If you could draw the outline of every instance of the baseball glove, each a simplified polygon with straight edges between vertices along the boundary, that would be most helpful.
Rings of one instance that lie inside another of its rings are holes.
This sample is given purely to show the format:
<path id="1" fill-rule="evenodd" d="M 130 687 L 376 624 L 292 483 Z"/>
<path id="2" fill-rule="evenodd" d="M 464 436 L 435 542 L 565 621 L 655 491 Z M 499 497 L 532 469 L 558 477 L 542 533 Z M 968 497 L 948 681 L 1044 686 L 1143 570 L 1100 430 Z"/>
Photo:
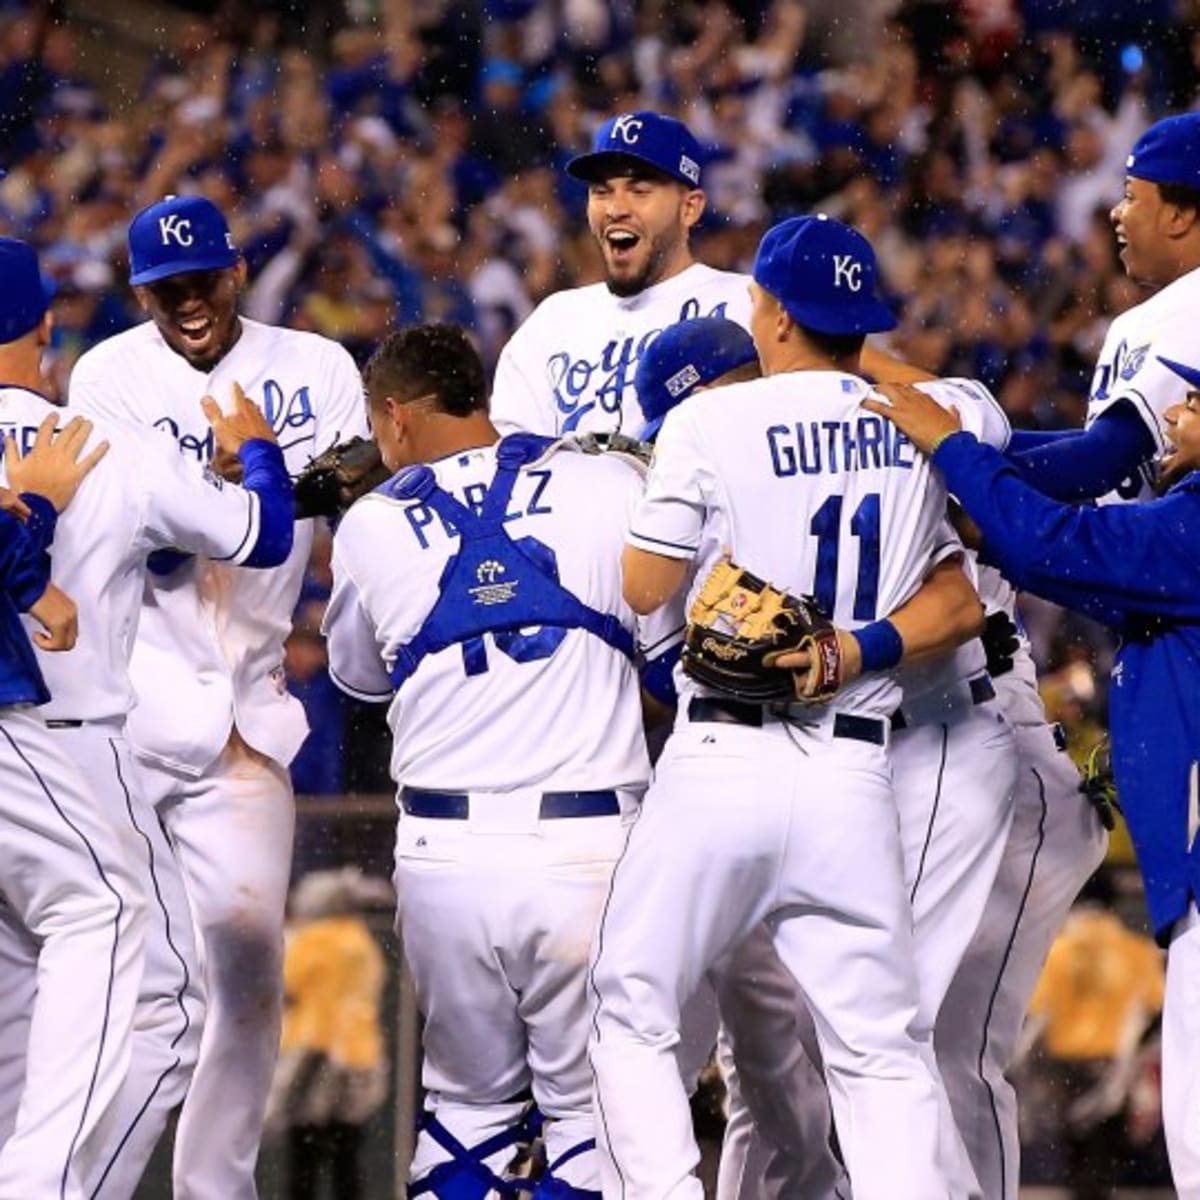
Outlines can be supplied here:
<path id="1" fill-rule="evenodd" d="M 298 519 L 321 515 L 336 516 L 348 509 L 357 499 L 390 478 L 391 473 L 383 463 L 378 447 L 374 441 L 356 437 L 328 449 L 313 459 L 294 481 L 294 498 L 295 514 Z"/>
<path id="2" fill-rule="evenodd" d="M 1120 811 L 1113 771 L 1109 738 L 1105 734 L 1089 752 L 1083 768 L 1080 789 L 1091 803 L 1106 830 L 1113 831 L 1116 823 L 1115 813 Z"/>
<path id="3" fill-rule="evenodd" d="M 1011 671 L 1015 664 L 1015 656 L 1020 647 L 1017 627 L 1007 613 L 1000 610 L 987 615 L 981 639 L 985 651 L 987 670 L 994 679 Z"/>
<path id="4" fill-rule="evenodd" d="M 739 700 L 762 703 L 800 701 L 810 703 L 824 703 L 836 693 L 842 681 L 842 653 L 836 630 L 810 597 L 796 597 L 773 586 L 725 559 L 710 572 L 692 606 L 681 659 L 685 673 L 711 690 Z M 807 670 L 795 671 L 773 665 L 782 653 L 807 650 L 811 666 Z"/>

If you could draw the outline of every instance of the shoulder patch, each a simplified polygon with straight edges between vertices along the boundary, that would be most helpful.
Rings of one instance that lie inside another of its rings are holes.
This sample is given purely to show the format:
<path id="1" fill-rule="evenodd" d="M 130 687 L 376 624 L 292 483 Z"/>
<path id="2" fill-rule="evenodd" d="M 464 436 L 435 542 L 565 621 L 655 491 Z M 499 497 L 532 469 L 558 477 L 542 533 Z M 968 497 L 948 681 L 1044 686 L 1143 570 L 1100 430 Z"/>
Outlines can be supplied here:
<path id="1" fill-rule="evenodd" d="M 1121 379 L 1128 381 L 1133 379 L 1144 365 L 1152 344 L 1148 343 L 1133 350 L 1129 351 L 1121 365 L 1119 374 Z"/>

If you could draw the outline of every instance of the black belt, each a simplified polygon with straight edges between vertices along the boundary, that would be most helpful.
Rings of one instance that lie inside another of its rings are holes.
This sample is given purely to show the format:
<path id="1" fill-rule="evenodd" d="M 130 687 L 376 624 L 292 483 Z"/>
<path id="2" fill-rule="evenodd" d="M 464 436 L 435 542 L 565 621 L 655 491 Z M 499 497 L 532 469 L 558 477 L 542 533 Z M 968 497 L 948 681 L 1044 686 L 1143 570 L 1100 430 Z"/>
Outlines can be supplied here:
<path id="1" fill-rule="evenodd" d="M 993 682 L 989 675 L 985 674 L 971 679 L 968 684 L 972 705 L 979 705 L 995 699 L 996 693 Z M 902 710 L 897 710 L 891 717 L 891 727 L 894 732 L 908 728 L 908 722 Z"/>
<path id="2" fill-rule="evenodd" d="M 621 808 L 616 792 L 612 790 L 591 791 L 554 791 L 542 793 L 539 813 L 540 819 L 559 819 L 619 815 Z M 466 793 L 403 787 L 400 792 L 400 804 L 408 815 L 421 818 L 465 820 L 470 816 L 470 795 Z"/>
<path id="3" fill-rule="evenodd" d="M 688 704 L 689 721 L 732 724 L 762 728 L 765 719 L 763 706 L 738 701 L 707 697 L 695 697 Z M 837 712 L 834 717 L 833 736 L 884 745 L 886 740 L 886 729 L 884 720 Z"/>
<path id="4" fill-rule="evenodd" d="M 46 727 L 51 730 L 64 729 L 73 729 L 82 727 L 84 722 L 80 719 L 47 719 L 45 723 Z"/>

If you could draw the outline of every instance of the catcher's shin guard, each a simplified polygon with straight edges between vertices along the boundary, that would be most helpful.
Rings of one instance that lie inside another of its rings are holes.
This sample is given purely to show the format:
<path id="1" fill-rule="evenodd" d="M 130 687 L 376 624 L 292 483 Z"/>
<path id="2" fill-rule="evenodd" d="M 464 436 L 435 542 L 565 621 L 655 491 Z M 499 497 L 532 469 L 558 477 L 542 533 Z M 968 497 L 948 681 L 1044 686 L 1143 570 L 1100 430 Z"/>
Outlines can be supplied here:
<path id="1" fill-rule="evenodd" d="M 521 1193 L 533 1191 L 532 1183 L 522 1178 L 505 1178 L 488 1166 L 486 1160 L 502 1150 L 513 1148 L 515 1152 L 536 1137 L 541 1123 L 541 1115 L 532 1106 L 516 1124 L 468 1149 L 431 1113 L 425 1112 L 419 1128 L 451 1156 L 450 1160 L 436 1165 L 421 1179 L 410 1184 L 407 1191 L 410 1200 L 429 1193 L 438 1200 L 482 1200 L 493 1194 L 506 1200 L 517 1200 Z"/>
<path id="2" fill-rule="evenodd" d="M 586 1153 L 595 1153 L 597 1143 L 593 1137 L 576 1143 L 547 1166 L 533 1194 L 533 1200 L 601 1200 L 600 1190 L 585 1189 L 572 1184 L 555 1175 L 554 1172 L 571 1160 Z"/>

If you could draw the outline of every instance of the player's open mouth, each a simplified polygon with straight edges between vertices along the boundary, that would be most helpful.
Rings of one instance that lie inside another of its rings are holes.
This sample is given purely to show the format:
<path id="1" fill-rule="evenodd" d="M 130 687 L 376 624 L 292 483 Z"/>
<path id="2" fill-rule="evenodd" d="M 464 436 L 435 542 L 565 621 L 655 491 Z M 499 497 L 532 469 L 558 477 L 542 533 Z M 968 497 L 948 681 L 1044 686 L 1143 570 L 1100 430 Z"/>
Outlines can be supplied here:
<path id="1" fill-rule="evenodd" d="M 611 259 L 616 263 L 626 262 L 639 244 L 641 239 L 637 234 L 629 230 L 621 229 L 611 229 L 605 233 L 605 239 Z"/>
<path id="2" fill-rule="evenodd" d="M 199 351 L 207 348 L 211 341 L 214 333 L 214 323 L 210 317 L 200 316 L 178 320 L 176 324 L 182 338 L 188 349 Z"/>

